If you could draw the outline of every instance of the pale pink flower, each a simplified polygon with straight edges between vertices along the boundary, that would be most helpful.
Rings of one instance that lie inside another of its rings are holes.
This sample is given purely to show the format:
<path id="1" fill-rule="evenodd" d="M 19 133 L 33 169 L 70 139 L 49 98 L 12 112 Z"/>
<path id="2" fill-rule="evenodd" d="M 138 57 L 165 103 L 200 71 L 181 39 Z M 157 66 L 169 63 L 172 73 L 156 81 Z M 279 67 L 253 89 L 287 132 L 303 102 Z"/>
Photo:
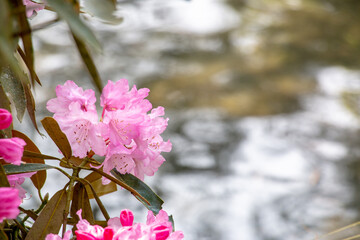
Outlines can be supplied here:
<path id="1" fill-rule="evenodd" d="M 36 3 L 30 0 L 23 0 L 23 3 L 26 7 L 26 16 L 29 18 L 37 14 L 37 12 L 44 9 L 45 8 L 45 4 L 42 4 Z"/>
<path id="2" fill-rule="evenodd" d="M 74 156 L 82 158 L 85 157 L 90 149 L 94 151 L 94 153 L 100 156 L 105 155 L 106 151 L 106 145 L 104 140 L 101 134 L 101 126 L 98 124 L 94 124 L 89 121 L 85 119 L 77 119 L 70 123 L 61 125 L 61 129 L 66 135 L 68 139 L 72 149 Z"/>
<path id="3" fill-rule="evenodd" d="M 144 88 L 137 90 L 135 84 L 129 92 L 129 87 L 127 79 L 119 79 L 115 84 L 109 80 L 107 85 L 104 87 L 100 98 L 101 102 L 101 106 L 107 111 L 122 110 L 137 109 L 145 113 L 150 110 L 152 106 L 150 102 L 143 98 L 147 97 L 150 90 L 146 88 Z"/>
<path id="4" fill-rule="evenodd" d="M 103 156 L 106 152 L 106 145 L 101 133 L 103 127 L 98 122 L 98 118 L 95 105 L 96 100 L 94 90 L 87 90 L 83 91 L 83 89 L 79 87 L 72 81 L 68 80 L 63 86 L 58 85 L 56 89 L 57 98 L 49 100 L 47 104 L 47 109 L 54 113 L 54 117 L 58 122 L 62 131 L 65 133 L 71 145 L 74 156 L 82 158 L 86 156 L 88 151 L 93 150 L 98 155 Z"/>
<path id="5" fill-rule="evenodd" d="M 71 230 L 69 230 L 65 233 L 64 238 L 61 238 L 59 235 L 55 234 L 48 234 L 45 239 L 46 240 L 70 240 L 71 234 Z"/>
<path id="6" fill-rule="evenodd" d="M 21 184 L 23 184 L 25 180 L 25 178 L 30 177 L 36 173 L 37 172 L 32 172 L 28 173 L 23 173 L 19 174 L 7 175 L 7 178 L 11 187 L 14 188 L 16 188 L 18 191 L 19 196 L 22 200 L 23 199 L 26 197 L 26 190 L 21 187 Z"/>
<path id="7" fill-rule="evenodd" d="M 14 138 L 4 139 L 0 139 L 0 159 L 3 159 L 5 162 L 10 163 L 15 165 L 19 165 L 21 164 L 21 160 L 23 155 L 24 147 L 27 143 L 22 139 L 15 137 Z"/>
<path id="8" fill-rule="evenodd" d="M 5 129 L 7 128 L 11 125 L 12 121 L 12 116 L 10 112 L 8 110 L 0 108 L 0 131 L 1 129 Z"/>
<path id="9" fill-rule="evenodd" d="M 10 187 L 1 187 L 0 190 L 0 223 L 5 219 L 15 219 L 19 213 L 19 209 L 18 208 L 21 203 L 21 199 L 20 199 L 18 190 Z"/>
<path id="10" fill-rule="evenodd" d="M 57 98 L 51 99 L 47 103 L 47 108 L 49 111 L 54 113 L 54 118 L 58 121 L 66 121 L 69 115 L 80 115 L 87 112 L 92 113 L 85 116 L 87 117 L 91 116 L 91 114 L 95 115 L 95 119 L 97 120 L 97 115 L 95 103 L 96 101 L 95 92 L 91 89 L 83 91 L 82 87 L 78 87 L 73 81 L 69 80 L 63 85 L 58 85 L 56 88 L 56 92 Z"/>

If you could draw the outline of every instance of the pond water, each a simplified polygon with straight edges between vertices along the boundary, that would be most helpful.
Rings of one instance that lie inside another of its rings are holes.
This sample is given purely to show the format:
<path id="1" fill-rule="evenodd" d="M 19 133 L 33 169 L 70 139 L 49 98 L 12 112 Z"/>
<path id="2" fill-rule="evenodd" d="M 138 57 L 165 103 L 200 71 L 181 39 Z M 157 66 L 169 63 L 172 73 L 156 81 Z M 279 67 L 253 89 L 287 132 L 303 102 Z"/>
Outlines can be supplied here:
<path id="1" fill-rule="evenodd" d="M 304 5 L 299 1 L 254 1 L 252 5 L 244 1 L 199 0 L 187 1 L 173 0 L 169 1 L 150 0 L 146 1 L 119 1 L 120 10 L 118 14 L 124 17 L 124 23 L 118 26 L 111 26 L 95 22 L 91 22 L 104 48 L 104 53 L 96 56 L 97 66 L 104 80 L 126 78 L 134 85 L 151 88 L 150 99 L 155 106 L 160 105 L 165 106 L 170 122 L 164 137 L 173 143 L 173 151 L 165 156 L 167 160 L 156 175 L 144 180 L 165 200 L 164 209 L 173 214 L 176 228 L 183 231 L 187 240 L 219 240 L 312 239 L 358 220 L 360 207 L 359 202 L 359 123 L 342 102 L 344 92 L 360 90 L 360 71 L 347 69 L 336 61 L 320 62 L 321 58 L 315 58 L 302 52 L 296 55 L 293 51 L 297 45 L 290 50 L 277 49 L 271 44 L 278 42 L 279 46 L 290 45 L 291 33 L 285 32 L 274 37 L 268 29 L 279 21 L 278 14 L 286 16 L 285 11 L 306 12 L 310 10 L 322 12 L 320 6 Z M 59 24 L 47 30 L 40 31 L 35 34 L 37 54 L 37 67 L 44 86 L 36 89 L 38 120 L 49 114 L 44 107 L 47 100 L 55 96 L 54 87 L 68 79 L 74 80 L 86 88 L 93 88 L 67 33 L 66 25 Z M 134 209 L 137 221 L 145 221 L 145 211 L 143 207 L 125 191 L 102 197 L 113 218 L 124 208 Z M 31 130 L 30 122 L 18 126 L 40 145 L 42 152 L 46 154 L 58 154 L 55 147 Z M 53 172 L 43 192 L 55 193 L 54 187 L 60 175 Z M 351 229 L 323 239 L 342 239 L 357 232 Z M 319 51 L 328 45 L 320 42 L 314 51 Z M 36 199 L 32 198 L 25 203 L 30 206 L 36 204 Z M 326 5 L 327 12 L 337 11 Z M 38 17 L 52 17 L 40 12 Z M 358 103 L 355 94 L 352 102 Z"/>

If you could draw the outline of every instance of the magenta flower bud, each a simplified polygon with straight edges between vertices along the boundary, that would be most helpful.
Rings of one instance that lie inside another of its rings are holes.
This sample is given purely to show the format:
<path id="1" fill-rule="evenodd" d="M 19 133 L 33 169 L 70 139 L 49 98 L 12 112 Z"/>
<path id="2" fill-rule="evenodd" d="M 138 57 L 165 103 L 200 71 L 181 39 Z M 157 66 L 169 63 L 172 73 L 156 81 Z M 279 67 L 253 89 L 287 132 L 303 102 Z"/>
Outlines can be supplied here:
<path id="1" fill-rule="evenodd" d="M 18 207 L 21 203 L 22 201 L 18 195 L 18 190 L 10 187 L 1 187 L 0 190 L 0 223 L 5 219 L 15 219 L 19 213 L 19 211 Z"/>
<path id="2" fill-rule="evenodd" d="M 132 226 L 133 224 L 134 218 L 133 214 L 130 210 L 126 209 L 125 209 L 121 211 L 120 216 L 120 221 L 123 227 L 128 226 Z"/>
<path id="3" fill-rule="evenodd" d="M 115 234 L 113 229 L 111 227 L 107 227 L 104 229 L 103 240 L 112 240 L 114 235 Z"/>
<path id="4" fill-rule="evenodd" d="M 24 147 L 27 143 L 22 139 L 15 137 L 14 138 L 4 139 L 0 139 L 0 159 L 6 160 L 4 161 L 15 165 L 19 165 L 21 164 L 21 160 L 23 155 Z"/>
<path id="5" fill-rule="evenodd" d="M 153 233 L 155 233 L 156 238 L 154 239 L 159 240 L 164 240 L 168 238 L 171 232 L 170 233 L 171 229 L 168 226 L 164 225 L 158 225 L 153 228 Z"/>
<path id="6" fill-rule="evenodd" d="M 11 114 L 8 110 L 0 108 L 0 130 L 3 129 L 4 129 L 8 128 L 11 124 L 12 120 L 12 116 Z"/>

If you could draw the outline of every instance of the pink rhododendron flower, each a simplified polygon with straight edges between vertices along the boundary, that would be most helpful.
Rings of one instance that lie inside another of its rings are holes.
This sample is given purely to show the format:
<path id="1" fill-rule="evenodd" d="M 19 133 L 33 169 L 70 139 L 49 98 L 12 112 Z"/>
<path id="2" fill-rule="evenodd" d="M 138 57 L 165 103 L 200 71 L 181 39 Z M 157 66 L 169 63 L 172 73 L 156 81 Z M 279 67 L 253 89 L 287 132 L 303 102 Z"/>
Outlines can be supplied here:
<path id="1" fill-rule="evenodd" d="M 37 14 L 37 12 L 44 9 L 45 8 L 45 4 L 42 4 L 36 3 L 30 0 L 23 0 L 23 3 L 26 7 L 26 15 L 28 18 L 32 17 L 32 16 Z"/>
<path id="2" fill-rule="evenodd" d="M 11 125 L 12 121 L 12 116 L 10 112 L 8 110 L 0 108 L 0 131 L 1 129 L 5 129 L 7 128 Z"/>
<path id="3" fill-rule="evenodd" d="M 46 240 L 70 240 L 71 234 L 71 230 L 69 230 L 65 233 L 64 238 L 62 238 L 58 235 L 54 234 L 48 234 L 45 239 Z"/>
<path id="4" fill-rule="evenodd" d="M 36 173 L 37 172 L 29 172 L 31 173 L 26 173 L 10 175 L 7 175 L 7 178 L 11 187 L 17 189 L 20 198 L 23 199 L 26 197 L 26 190 L 21 187 L 21 184 L 23 184 L 25 180 L 25 178 L 30 177 Z"/>
<path id="5" fill-rule="evenodd" d="M 165 160 L 161 155 L 162 152 L 168 152 L 172 149 L 170 141 L 164 141 L 160 135 L 166 129 L 168 119 L 164 118 L 164 108 L 160 107 L 153 109 L 151 103 L 144 97 L 148 97 L 149 89 L 137 89 L 135 85 L 130 91 L 127 79 L 121 79 L 115 83 L 110 80 L 104 88 L 100 98 L 103 109 L 100 121 L 99 122 L 94 102 L 96 101 L 94 91 L 90 90 L 84 90 L 71 81 L 67 81 L 63 86 L 57 86 L 56 91 L 57 97 L 48 101 L 47 106 L 48 110 L 54 113 L 54 117 L 58 122 L 62 130 L 68 138 L 75 156 L 83 158 L 92 150 L 98 155 L 103 156 L 105 155 L 105 159 L 102 165 L 104 172 L 108 173 L 115 168 L 122 174 L 131 173 L 143 180 L 145 175 L 152 176 L 158 169 Z M 103 184 L 107 184 L 109 180 L 103 178 Z"/>
<path id="6" fill-rule="evenodd" d="M 14 164 L 15 165 L 20 165 L 22 156 L 23 155 L 24 147 L 26 144 L 24 140 L 16 137 L 12 138 L 6 139 L 0 139 L 0 159 L 3 159 L 5 162 Z"/>
<path id="7" fill-rule="evenodd" d="M 0 223 L 5 219 L 15 219 L 19 213 L 19 209 L 18 208 L 21 203 L 21 200 L 19 196 L 18 190 L 10 187 L 0 187 Z"/>
<path id="8" fill-rule="evenodd" d="M 113 229 L 109 228 L 105 228 L 105 229 L 100 226 L 96 225 L 92 226 L 87 220 L 82 219 L 81 212 L 82 214 L 82 210 L 81 209 L 77 211 L 77 215 L 78 215 L 80 220 L 76 226 L 78 230 L 75 231 L 76 236 L 78 240 L 111 240 L 113 237 L 114 233 Z"/>
<path id="9" fill-rule="evenodd" d="M 112 218 L 108 220 L 108 226 L 104 228 L 97 225 L 92 225 L 86 220 L 82 218 L 81 214 L 82 210 L 80 209 L 77 213 L 80 219 L 76 225 L 77 229 L 75 232 L 77 240 L 182 240 L 184 237 L 183 233 L 179 231 L 172 232 L 172 225 L 169 221 L 167 213 L 161 209 L 157 217 L 150 211 L 149 211 L 146 224 L 144 223 L 133 223 L 134 218 L 133 214 L 130 210 L 126 209 L 120 212 L 120 217 Z M 62 240 L 58 235 L 48 234 L 45 240 Z M 67 240 L 70 238 L 70 233 L 67 232 L 63 240 Z"/>

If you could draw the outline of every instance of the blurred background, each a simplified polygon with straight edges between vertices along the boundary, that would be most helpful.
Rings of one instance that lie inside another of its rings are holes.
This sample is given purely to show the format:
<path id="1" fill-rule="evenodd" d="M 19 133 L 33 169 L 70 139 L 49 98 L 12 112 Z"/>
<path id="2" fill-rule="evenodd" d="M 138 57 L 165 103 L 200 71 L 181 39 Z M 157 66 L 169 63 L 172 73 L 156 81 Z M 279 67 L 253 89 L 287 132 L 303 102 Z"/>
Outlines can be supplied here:
<path id="1" fill-rule="evenodd" d="M 154 106 L 164 106 L 170 121 L 164 137 L 174 143 L 172 152 L 165 155 L 166 161 L 154 177 L 148 177 L 144 180 L 165 200 L 164 209 L 174 216 L 176 229 L 183 231 L 187 240 L 282 240 L 313 239 L 359 220 L 360 216 L 360 148 L 358 112 L 360 85 L 360 13 L 360 2 L 355 0 L 167 0 L 118 0 L 118 15 L 123 17 L 123 23 L 115 26 L 104 24 L 89 17 L 89 23 L 103 46 L 103 53 L 93 55 L 103 81 L 125 78 L 138 87 L 151 88 L 149 99 Z M 36 68 L 43 85 L 35 89 L 38 120 L 51 115 L 45 108 L 46 102 L 55 96 L 55 86 L 71 79 L 84 88 L 94 88 L 71 39 L 66 25 L 62 23 L 33 34 L 36 53 Z M 137 221 L 145 222 L 146 209 L 128 193 L 121 191 L 102 197 L 112 217 L 118 216 L 121 209 L 128 208 L 134 210 Z M 37 134 L 27 119 L 15 128 L 25 132 L 37 143 L 44 154 L 59 154 L 49 140 Z M 360 228 L 354 227 L 322 239 L 343 239 L 360 233 Z M 63 176 L 53 171 L 44 191 L 52 194 L 58 190 L 52 186 Z M 47 11 L 40 11 L 32 23 L 54 16 Z M 26 204 L 35 204 L 36 198 L 30 198 Z"/>

